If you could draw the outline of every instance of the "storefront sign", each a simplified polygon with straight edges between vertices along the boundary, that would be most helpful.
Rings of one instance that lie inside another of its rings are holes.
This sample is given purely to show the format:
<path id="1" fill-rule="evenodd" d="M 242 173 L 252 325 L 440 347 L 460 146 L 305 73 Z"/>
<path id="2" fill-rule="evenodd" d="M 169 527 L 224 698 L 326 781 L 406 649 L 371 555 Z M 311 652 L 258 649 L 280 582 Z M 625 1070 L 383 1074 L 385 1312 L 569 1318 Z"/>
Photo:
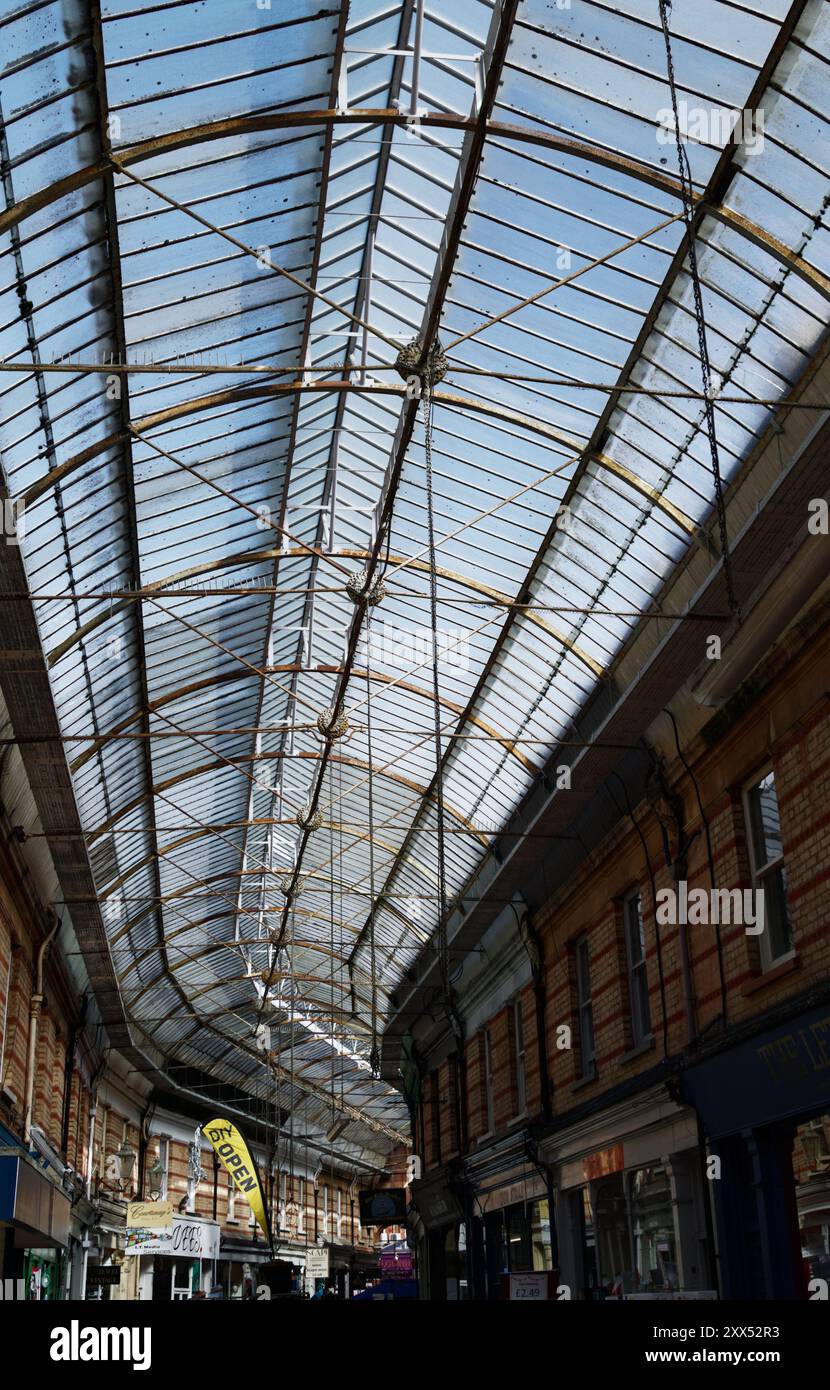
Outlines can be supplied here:
<path id="1" fill-rule="evenodd" d="M 683 1291 L 675 1290 L 673 1291 L 657 1291 L 649 1293 L 623 1294 L 622 1301 L 710 1301 L 718 1299 L 718 1293 L 714 1290 L 696 1290 Z"/>
<path id="2" fill-rule="evenodd" d="M 784 1027 L 769 1031 L 689 1069 L 680 1076 L 683 1095 L 699 1112 L 709 1135 L 716 1138 L 808 1113 L 819 1113 L 830 1106 L 830 1014 L 826 1005 L 798 1016 Z"/>
<path id="3" fill-rule="evenodd" d="M 387 1252 L 381 1252 L 379 1259 L 379 1268 L 384 1275 L 391 1277 L 411 1277 L 413 1268 L 413 1259 L 410 1251 L 391 1251 Z"/>
<path id="4" fill-rule="evenodd" d="M 481 1212 L 486 1212 L 504 1208 L 520 1203 L 544 1198 L 547 1194 L 547 1188 L 541 1176 L 534 1171 L 526 1177 L 480 1195 L 479 1200 Z"/>
<path id="5" fill-rule="evenodd" d="M 509 1301 L 547 1301 L 549 1292 L 549 1276 L 547 1272 L 537 1273 L 513 1274 L 509 1275 Z"/>
<path id="6" fill-rule="evenodd" d="M 121 1265 L 113 1265 L 107 1266 L 98 1264 L 96 1265 L 88 1265 L 86 1275 L 86 1282 L 88 1287 L 98 1287 L 107 1285 L 115 1286 L 120 1283 Z"/>
<path id="7" fill-rule="evenodd" d="M 173 1214 L 172 1205 L 169 1201 L 132 1202 L 127 1204 L 126 1228 L 144 1228 L 152 1230 L 170 1230 Z"/>
<path id="8" fill-rule="evenodd" d="M 617 1144 L 587 1156 L 583 1160 L 583 1173 L 585 1181 L 594 1181 L 623 1170 L 625 1166 L 623 1144 Z"/>
<path id="9" fill-rule="evenodd" d="M 126 1237 L 126 1253 L 133 1255 L 160 1254 L 193 1258 L 216 1259 L 219 1255 L 219 1226 L 191 1215 L 173 1214 L 170 1202 L 151 1204 L 129 1204 Z M 142 1215 L 142 1209 L 147 1206 L 163 1208 L 162 1213 L 149 1213 L 149 1224 L 134 1224 Z"/>
<path id="10" fill-rule="evenodd" d="M 305 1266 L 306 1274 L 309 1279 L 327 1279 L 329 1274 L 329 1248 L 312 1248 L 308 1249 L 306 1253 Z"/>
<path id="11" fill-rule="evenodd" d="M 173 1218 L 172 1204 L 168 1201 L 129 1203 L 127 1207 L 125 1249 L 128 1254 L 140 1254 L 171 1253 Z"/>
<path id="12" fill-rule="evenodd" d="M 173 1255 L 183 1255 L 190 1258 L 215 1259 L 219 1257 L 219 1227 L 217 1223 L 203 1221 L 192 1217 L 176 1215 L 173 1219 L 172 1238 L 169 1253 Z"/>
<path id="13" fill-rule="evenodd" d="M 230 1121 L 218 1117 L 204 1126 L 204 1131 L 220 1161 L 232 1178 L 237 1189 L 247 1200 L 258 1223 L 270 1243 L 271 1235 L 264 1194 L 255 1162 L 242 1135 Z"/>

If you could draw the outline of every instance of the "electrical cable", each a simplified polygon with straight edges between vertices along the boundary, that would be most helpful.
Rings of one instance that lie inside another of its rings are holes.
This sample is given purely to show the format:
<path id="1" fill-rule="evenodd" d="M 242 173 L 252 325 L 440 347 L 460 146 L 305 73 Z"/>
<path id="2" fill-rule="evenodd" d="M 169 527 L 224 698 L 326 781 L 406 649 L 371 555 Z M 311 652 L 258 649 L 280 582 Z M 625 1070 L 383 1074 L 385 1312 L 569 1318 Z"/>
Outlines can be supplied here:
<path id="1" fill-rule="evenodd" d="M 673 0 L 658 0 L 666 55 L 667 71 L 672 106 L 679 174 L 688 242 L 688 259 L 694 304 L 703 390 L 704 413 L 710 449 L 717 516 L 729 612 L 740 621 L 741 615 L 735 592 L 731 564 L 718 448 L 711 366 L 708 348 L 702 290 L 697 257 L 695 220 L 696 216 L 694 188 L 688 156 L 681 137 L 673 54 L 669 26 Z"/>
<path id="2" fill-rule="evenodd" d="M 655 939 L 661 1007 L 663 1048 L 665 1058 L 669 1056 L 668 1029 L 664 975 L 662 960 L 662 948 L 657 917 L 657 896 L 656 881 L 644 834 L 633 812 L 625 783 L 615 771 L 610 774 L 618 782 L 622 790 L 628 815 L 639 837 L 643 851 L 650 883 L 655 923 Z M 620 815 L 620 807 L 606 783 L 605 790 Z"/>
<path id="3" fill-rule="evenodd" d="M 714 893 L 716 887 L 716 880 L 710 822 L 704 809 L 698 781 L 682 750 L 676 720 L 671 710 L 665 707 L 663 712 L 671 721 L 677 754 L 692 783 L 706 839 L 710 886 Z M 722 1016 L 725 1025 L 727 1020 L 727 992 L 723 956 L 723 947 L 719 914 L 716 914 L 715 925 L 717 958 L 718 962 Z"/>
<path id="4" fill-rule="evenodd" d="M 435 798 L 437 821 L 437 872 L 438 906 L 437 945 L 439 967 L 445 1004 L 449 1005 L 451 998 L 447 928 L 446 869 L 444 847 L 443 771 L 441 737 L 440 693 L 438 667 L 438 616 L 434 511 L 432 441 L 433 417 L 432 384 L 428 364 L 422 378 L 422 403 L 425 443 L 429 567 L 429 582 L 433 700 L 433 714 L 436 770 L 435 775 Z"/>
<path id="5" fill-rule="evenodd" d="M 370 964 L 371 1008 L 371 1036 L 370 1067 L 373 1078 L 380 1079 L 380 1057 L 377 1022 L 377 990 L 375 920 L 374 813 L 372 727 L 372 686 L 370 660 L 366 662 L 366 723 L 368 767 L 369 886 L 370 890 L 370 911 L 368 927 Z M 367 605 L 366 616 L 367 651 L 372 651 L 371 628 L 371 610 Z"/>

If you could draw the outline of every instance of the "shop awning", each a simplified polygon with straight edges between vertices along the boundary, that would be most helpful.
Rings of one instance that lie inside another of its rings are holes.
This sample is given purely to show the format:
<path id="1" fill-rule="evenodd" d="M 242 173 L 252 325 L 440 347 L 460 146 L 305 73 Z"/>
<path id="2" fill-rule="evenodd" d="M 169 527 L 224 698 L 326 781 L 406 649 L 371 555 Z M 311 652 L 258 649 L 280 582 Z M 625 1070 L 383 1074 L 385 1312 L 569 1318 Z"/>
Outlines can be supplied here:
<path id="1" fill-rule="evenodd" d="M 14 1229 L 14 1244 L 19 1248 L 61 1246 L 68 1245 L 71 1207 L 69 1198 L 40 1172 L 36 1165 L 19 1152 L 0 1152 L 0 1223 Z"/>
<path id="2" fill-rule="evenodd" d="M 716 1138 L 789 1119 L 806 1119 L 830 1108 L 830 1009 L 827 1004 L 749 1039 L 725 1054 L 721 1053 L 685 1071 L 681 1083 L 683 1096 L 697 1109 L 709 1137 Z"/>

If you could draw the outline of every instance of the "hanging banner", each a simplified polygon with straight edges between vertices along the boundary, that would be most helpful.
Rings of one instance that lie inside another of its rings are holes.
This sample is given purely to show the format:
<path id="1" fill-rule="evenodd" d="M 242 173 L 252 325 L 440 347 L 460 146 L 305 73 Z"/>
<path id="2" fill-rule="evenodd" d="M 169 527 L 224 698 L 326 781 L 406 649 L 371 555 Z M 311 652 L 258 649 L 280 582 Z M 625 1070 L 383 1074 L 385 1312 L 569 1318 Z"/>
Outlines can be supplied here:
<path id="1" fill-rule="evenodd" d="M 271 1234 L 263 1189 L 255 1162 L 243 1137 L 233 1124 L 222 1118 L 217 1118 L 202 1127 L 220 1161 L 231 1176 L 238 1191 L 246 1198 L 259 1225 L 270 1243 Z"/>

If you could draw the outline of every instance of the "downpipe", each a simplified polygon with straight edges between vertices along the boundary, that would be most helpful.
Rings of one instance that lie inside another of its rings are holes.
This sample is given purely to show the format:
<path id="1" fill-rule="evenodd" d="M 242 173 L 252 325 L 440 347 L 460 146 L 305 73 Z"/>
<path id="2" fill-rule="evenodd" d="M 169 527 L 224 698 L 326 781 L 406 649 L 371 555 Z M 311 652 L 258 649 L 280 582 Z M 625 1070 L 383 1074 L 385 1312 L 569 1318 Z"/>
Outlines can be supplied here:
<path id="1" fill-rule="evenodd" d="M 54 914 L 54 924 L 38 949 L 35 976 L 35 986 L 30 999 L 30 1020 L 28 1048 L 24 1113 L 24 1142 L 28 1145 L 31 1139 L 31 1127 L 32 1123 L 36 1056 L 40 1016 L 43 1002 L 43 968 L 46 951 L 58 932 L 61 920 Z"/>

